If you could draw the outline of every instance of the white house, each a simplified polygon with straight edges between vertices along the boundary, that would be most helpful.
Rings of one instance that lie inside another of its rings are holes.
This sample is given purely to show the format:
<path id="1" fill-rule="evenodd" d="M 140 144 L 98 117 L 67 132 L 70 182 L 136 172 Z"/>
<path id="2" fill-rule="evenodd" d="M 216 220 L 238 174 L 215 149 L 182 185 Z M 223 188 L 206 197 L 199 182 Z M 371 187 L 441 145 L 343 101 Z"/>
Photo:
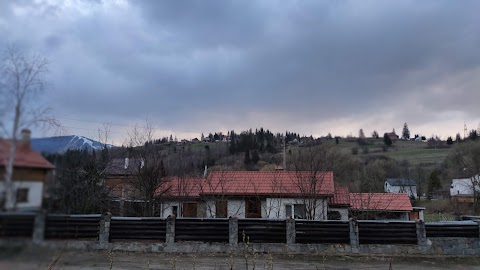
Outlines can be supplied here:
<path id="1" fill-rule="evenodd" d="M 333 172 L 318 172 L 314 175 L 310 172 L 276 171 L 261 172 L 257 171 L 213 171 L 205 178 L 194 178 L 186 179 L 176 178 L 171 180 L 166 186 L 160 187 L 159 191 L 168 190 L 164 195 L 164 199 L 161 206 L 161 217 L 167 217 L 172 214 L 181 217 L 195 217 L 218 218 L 234 217 L 243 218 L 278 218 L 282 219 L 290 217 L 301 219 L 327 220 L 328 198 L 333 197 L 334 191 Z"/>
<path id="2" fill-rule="evenodd" d="M 452 183 L 450 189 L 450 194 L 452 199 L 456 201 L 463 202 L 473 202 L 475 193 L 480 194 L 480 176 L 477 175 L 472 177 L 460 177 L 452 179 Z"/>
<path id="3" fill-rule="evenodd" d="M 417 194 L 416 183 L 414 180 L 408 179 L 387 179 L 385 182 L 384 187 L 384 191 L 387 193 L 407 193 L 409 197 L 411 197 L 418 198 Z"/>
<path id="4" fill-rule="evenodd" d="M 22 132 L 22 137 L 17 143 L 17 147 L 14 161 L 12 181 L 15 192 L 15 210 L 22 211 L 37 211 L 41 209 L 44 195 L 44 187 L 48 178 L 49 174 L 55 167 L 38 153 L 31 149 L 30 144 L 30 130 L 24 129 Z M 3 177 L 8 161 L 10 150 L 10 146 L 11 142 L 6 140 L 0 139 L 0 173 Z M 0 194 L 1 208 L 4 208 L 5 198 L 5 185 L 4 178 L 0 177 Z"/>

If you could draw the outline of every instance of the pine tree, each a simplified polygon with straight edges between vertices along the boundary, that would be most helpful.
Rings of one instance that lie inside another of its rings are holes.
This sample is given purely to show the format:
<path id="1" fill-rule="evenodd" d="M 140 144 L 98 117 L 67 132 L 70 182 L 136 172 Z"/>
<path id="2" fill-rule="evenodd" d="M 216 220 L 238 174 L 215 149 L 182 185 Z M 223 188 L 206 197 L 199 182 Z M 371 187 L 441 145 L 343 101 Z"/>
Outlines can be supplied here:
<path id="1" fill-rule="evenodd" d="M 359 139 L 365 139 L 365 135 L 363 129 L 360 129 L 359 132 Z"/>
<path id="2" fill-rule="evenodd" d="M 246 150 L 244 160 L 244 164 L 246 165 L 250 165 L 252 161 L 251 160 L 249 150 Z"/>
<path id="3" fill-rule="evenodd" d="M 406 140 L 408 140 L 410 137 L 410 131 L 409 131 L 407 123 L 404 123 L 403 129 L 402 132 L 402 138 Z"/>
<path id="4" fill-rule="evenodd" d="M 258 151 L 254 150 L 253 152 L 252 150 L 252 155 L 251 160 L 255 165 L 260 159 L 260 157 Z"/>

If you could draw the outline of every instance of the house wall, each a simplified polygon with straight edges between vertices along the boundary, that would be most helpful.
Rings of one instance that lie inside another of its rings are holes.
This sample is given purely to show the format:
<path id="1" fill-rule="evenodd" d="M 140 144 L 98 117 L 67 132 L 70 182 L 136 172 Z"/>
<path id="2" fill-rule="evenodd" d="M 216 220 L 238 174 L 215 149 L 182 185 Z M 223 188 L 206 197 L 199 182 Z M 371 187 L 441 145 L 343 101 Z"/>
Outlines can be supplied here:
<path id="1" fill-rule="evenodd" d="M 262 217 L 267 218 L 278 218 L 283 219 L 287 218 L 286 211 L 286 205 L 305 204 L 305 200 L 296 198 L 267 198 L 262 206 Z M 316 203 L 315 216 L 315 220 L 327 220 L 327 200 L 323 198 L 316 200 L 315 205 Z"/>
<path id="2" fill-rule="evenodd" d="M 15 167 L 14 170 L 12 177 L 12 180 L 17 181 L 23 181 L 27 179 L 29 180 L 27 181 L 40 181 L 45 182 L 47 179 L 48 174 L 49 170 L 44 169 L 32 168 L 21 168 Z M 5 172 L 5 168 L 3 167 L 1 168 L 0 169 L 0 175 L 4 176 Z M 3 181 L 3 176 L 2 178 L 1 176 L 0 181 Z"/>
<path id="3" fill-rule="evenodd" d="M 387 182 L 385 182 L 385 192 L 390 193 L 407 193 L 409 197 L 413 196 L 416 198 L 418 197 L 417 194 L 416 186 L 392 186 Z"/>
<path id="4" fill-rule="evenodd" d="M 227 205 L 228 216 L 231 217 L 229 216 L 240 218 L 245 218 L 245 201 L 243 200 L 228 200 Z"/>
<path id="5" fill-rule="evenodd" d="M 476 186 L 478 192 L 479 190 L 480 192 L 480 185 L 479 187 L 480 180 L 478 176 L 473 179 L 469 178 L 454 179 L 452 180 L 452 184 L 450 190 L 450 194 L 451 196 L 460 195 L 473 195 L 474 193 L 474 186 Z"/>
<path id="6" fill-rule="evenodd" d="M 30 180 L 25 180 L 21 181 L 13 181 L 15 192 L 16 195 L 16 191 L 20 188 L 28 188 L 28 195 L 27 202 L 19 202 L 16 204 L 18 211 L 33 211 L 40 210 L 42 206 L 43 192 L 44 183 L 42 181 Z M 0 194 L 3 194 L 5 191 L 5 182 L 0 180 Z"/>
<path id="7" fill-rule="evenodd" d="M 266 198 L 265 200 L 261 200 L 261 204 L 262 218 L 278 218 L 282 219 L 286 218 L 286 205 L 302 204 L 306 203 L 302 200 L 293 198 Z M 245 218 L 245 200 L 241 199 L 229 199 L 227 202 L 227 216 L 230 217 Z M 208 200 L 204 202 L 198 202 L 198 217 L 214 218 L 216 215 L 216 206 L 214 200 Z M 161 203 L 161 217 L 165 218 L 173 214 L 172 209 L 173 205 L 178 207 L 178 217 L 181 217 L 182 210 L 181 208 L 183 203 L 188 201 L 167 201 Z M 315 213 L 315 220 L 327 220 L 327 199 L 317 199 L 317 207 Z"/>

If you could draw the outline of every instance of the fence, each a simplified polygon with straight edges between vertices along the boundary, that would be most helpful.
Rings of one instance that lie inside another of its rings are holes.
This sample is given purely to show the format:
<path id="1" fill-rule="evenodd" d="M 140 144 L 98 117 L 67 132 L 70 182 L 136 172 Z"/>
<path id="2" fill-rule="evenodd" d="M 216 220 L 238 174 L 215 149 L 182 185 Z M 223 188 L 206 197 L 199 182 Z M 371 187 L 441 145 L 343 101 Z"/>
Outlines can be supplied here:
<path id="1" fill-rule="evenodd" d="M 0 237 L 4 238 L 5 237 L 26 237 L 31 238 L 33 235 L 34 224 L 35 216 L 30 214 L 0 214 Z"/>
<path id="2" fill-rule="evenodd" d="M 90 241 L 97 241 L 101 244 L 107 244 L 111 242 L 136 241 L 152 241 L 156 243 L 192 242 L 213 243 L 228 243 L 235 245 L 244 241 L 244 234 L 250 243 L 324 244 L 329 243 L 349 244 L 353 246 L 358 246 L 372 244 L 392 244 L 425 245 L 427 238 L 443 238 L 448 237 L 467 239 L 480 238 L 479 222 L 470 221 L 425 223 L 421 221 L 332 221 L 288 220 L 222 218 L 214 219 L 184 218 L 172 218 L 164 219 L 158 218 L 112 217 L 108 215 L 77 215 L 9 214 L 0 214 L 0 238 L 6 239 L 31 238 L 35 241 L 80 239 Z"/>

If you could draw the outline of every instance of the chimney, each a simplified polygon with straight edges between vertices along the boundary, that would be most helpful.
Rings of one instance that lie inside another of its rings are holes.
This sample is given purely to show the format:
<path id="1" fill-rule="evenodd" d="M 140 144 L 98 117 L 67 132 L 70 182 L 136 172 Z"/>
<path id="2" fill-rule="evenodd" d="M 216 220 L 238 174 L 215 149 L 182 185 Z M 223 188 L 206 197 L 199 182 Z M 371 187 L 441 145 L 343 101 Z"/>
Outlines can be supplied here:
<path id="1" fill-rule="evenodd" d="M 125 158 L 124 169 L 127 169 L 129 165 L 129 158 Z"/>
<path id="2" fill-rule="evenodd" d="M 25 149 L 30 149 L 30 148 L 31 131 L 25 128 L 21 130 L 21 147 Z"/>

